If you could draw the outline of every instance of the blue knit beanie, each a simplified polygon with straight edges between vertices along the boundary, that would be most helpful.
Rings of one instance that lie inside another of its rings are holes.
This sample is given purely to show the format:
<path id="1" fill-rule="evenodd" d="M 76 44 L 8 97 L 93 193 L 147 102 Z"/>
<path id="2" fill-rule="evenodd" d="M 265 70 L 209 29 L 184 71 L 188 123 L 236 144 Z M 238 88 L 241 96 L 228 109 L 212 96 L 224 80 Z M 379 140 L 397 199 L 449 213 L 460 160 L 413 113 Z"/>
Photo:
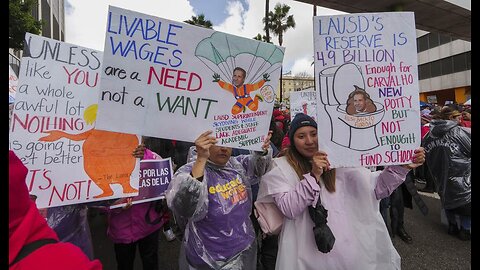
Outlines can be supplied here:
<path id="1" fill-rule="evenodd" d="M 300 114 L 296 114 L 290 125 L 289 133 L 288 133 L 290 141 L 290 142 L 293 146 L 293 138 L 296 131 L 298 129 L 302 127 L 309 126 L 313 126 L 311 127 L 317 128 L 317 124 L 314 119 L 307 115 L 303 113 L 298 113 Z"/>

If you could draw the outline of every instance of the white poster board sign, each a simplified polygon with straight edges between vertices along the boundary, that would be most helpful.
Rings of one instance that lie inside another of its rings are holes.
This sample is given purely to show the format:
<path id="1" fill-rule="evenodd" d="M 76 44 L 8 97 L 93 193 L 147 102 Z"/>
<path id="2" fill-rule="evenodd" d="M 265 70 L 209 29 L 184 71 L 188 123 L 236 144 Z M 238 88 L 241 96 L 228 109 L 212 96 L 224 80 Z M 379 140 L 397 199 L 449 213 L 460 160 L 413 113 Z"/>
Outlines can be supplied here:
<path id="1" fill-rule="evenodd" d="M 192 142 L 202 133 L 211 129 L 218 140 L 218 145 L 255 150 L 260 150 L 263 141 L 268 132 L 274 103 L 274 90 L 278 85 L 284 50 L 272 44 L 235 36 L 200 27 L 156 17 L 132 11 L 110 6 L 108 11 L 101 90 L 99 94 L 99 117 L 96 125 L 100 129 Z M 247 74 L 240 70 L 234 71 L 237 67 L 242 68 Z"/>
<path id="2" fill-rule="evenodd" d="M 315 121 L 317 117 L 316 106 L 316 91 L 295 91 L 290 93 L 290 120 L 294 120 L 293 119 L 297 113 L 303 113 L 312 117 Z"/>
<path id="3" fill-rule="evenodd" d="M 365 13 L 314 17 L 314 48 L 318 122 L 319 148 L 328 153 L 332 167 L 371 166 L 402 164 L 410 163 L 414 150 L 420 146 L 420 126 L 418 72 L 414 12 L 392 12 L 390 13 Z"/>
<path id="4" fill-rule="evenodd" d="M 36 205 L 41 208 L 103 200 L 137 195 L 139 182 L 139 160 L 131 155 L 140 142 L 140 136 L 95 130 L 95 126 L 102 57 L 102 52 L 27 33 L 25 37 L 27 48 L 23 54 L 16 97 L 10 130 L 9 146 L 29 169 L 26 181 L 30 194 L 37 196 Z"/>

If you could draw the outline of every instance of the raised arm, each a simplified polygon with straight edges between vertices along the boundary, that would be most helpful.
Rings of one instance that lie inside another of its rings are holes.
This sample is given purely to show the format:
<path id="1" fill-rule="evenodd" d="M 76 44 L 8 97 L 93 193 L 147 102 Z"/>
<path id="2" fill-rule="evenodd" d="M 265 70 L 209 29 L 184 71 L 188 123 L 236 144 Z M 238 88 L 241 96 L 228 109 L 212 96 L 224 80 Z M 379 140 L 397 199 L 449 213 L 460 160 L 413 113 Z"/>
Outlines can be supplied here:
<path id="1" fill-rule="evenodd" d="M 422 165 L 425 161 L 425 152 L 423 147 L 419 147 L 421 148 L 416 149 L 414 153 L 413 162 L 409 164 L 405 165 L 401 165 L 389 166 L 382 171 L 378 177 L 375 187 L 375 195 L 378 200 L 388 197 L 394 190 L 404 182 L 407 175 L 409 171 Z"/>

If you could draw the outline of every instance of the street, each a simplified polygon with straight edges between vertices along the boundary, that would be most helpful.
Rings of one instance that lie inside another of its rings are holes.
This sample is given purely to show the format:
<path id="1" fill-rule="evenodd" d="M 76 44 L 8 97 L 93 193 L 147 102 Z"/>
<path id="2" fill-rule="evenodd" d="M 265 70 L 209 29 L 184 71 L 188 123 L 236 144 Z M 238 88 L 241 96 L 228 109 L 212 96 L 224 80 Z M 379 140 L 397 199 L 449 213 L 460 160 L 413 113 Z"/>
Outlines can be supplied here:
<path id="1" fill-rule="evenodd" d="M 429 209 L 428 216 L 423 216 L 415 204 L 413 209 L 405 208 L 405 228 L 413 239 L 413 244 L 405 244 L 398 236 L 392 239 L 395 246 L 402 259 L 402 269 L 406 270 L 433 269 L 437 270 L 466 269 L 471 269 L 471 241 L 462 241 L 454 237 L 447 234 L 447 226 L 441 223 L 440 214 L 440 202 L 437 194 L 419 193 Z M 103 265 L 105 270 L 116 270 L 116 265 L 114 251 L 112 242 L 106 236 L 106 216 L 94 213 L 90 217 L 90 223 L 94 247 L 96 258 L 100 259 Z M 173 270 L 177 269 L 177 255 L 179 251 L 180 242 L 177 239 L 171 242 L 167 242 L 163 233 L 160 233 L 159 248 L 159 270 Z M 137 250 L 137 255 L 135 261 L 135 270 L 142 270 L 141 261 Z"/>

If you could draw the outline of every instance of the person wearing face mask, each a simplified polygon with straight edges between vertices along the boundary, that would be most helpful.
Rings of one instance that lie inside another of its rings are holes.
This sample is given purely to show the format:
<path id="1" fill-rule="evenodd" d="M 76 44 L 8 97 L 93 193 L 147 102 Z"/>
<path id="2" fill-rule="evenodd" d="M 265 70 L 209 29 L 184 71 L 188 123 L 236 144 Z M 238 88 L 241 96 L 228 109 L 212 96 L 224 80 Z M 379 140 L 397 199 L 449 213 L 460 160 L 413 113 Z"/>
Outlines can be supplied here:
<path id="1" fill-rule="evenodd" d="M 177 170 L 166 192 L 167 203 L 178 221 L 186 226 L 179 256 L 179 269 L 255 269 L 257 252 L 256 247 L 255 232 L 250 217 L 252 206 L 252 196 L 251 185 L 256 184 L 262 175 L 266 172 L 272 157 L 272 152 L 269 148 L 271 132 L 266 136 L 262 147 L 265 152 L 256 152 L 252 154 L 232 157 L 232 149 L 228 147 L 216 146 L 217 141 L 210 131 L 206 131 L 197 138 L 189 156 L 192 160 Z"/>
<path id="2" fill-rule="evenodd" d="M 363 269 L 401 269 L 400 257 L 393 245 L 379 210 L 379 201 L 386 197 L 402 183 L 410 170 L 421 165 L 425 157 L 423 148 L 415 149 L 414 162 L 407 165 L 387 166 L 384 170 L 375 172 L 363 167 L 330 169 L 327 153 L 318 149 L 317 124 L 310 116 L 303 114 L 297 114 L 291 124 L 289 135 L 291 143 L 284 156 L 273 159 L 271 169 L 262 177 L 257 201 L 273 202 L 285 217 L 279 237 L 276 270 L 304 269 L 308 270 Z"/>

